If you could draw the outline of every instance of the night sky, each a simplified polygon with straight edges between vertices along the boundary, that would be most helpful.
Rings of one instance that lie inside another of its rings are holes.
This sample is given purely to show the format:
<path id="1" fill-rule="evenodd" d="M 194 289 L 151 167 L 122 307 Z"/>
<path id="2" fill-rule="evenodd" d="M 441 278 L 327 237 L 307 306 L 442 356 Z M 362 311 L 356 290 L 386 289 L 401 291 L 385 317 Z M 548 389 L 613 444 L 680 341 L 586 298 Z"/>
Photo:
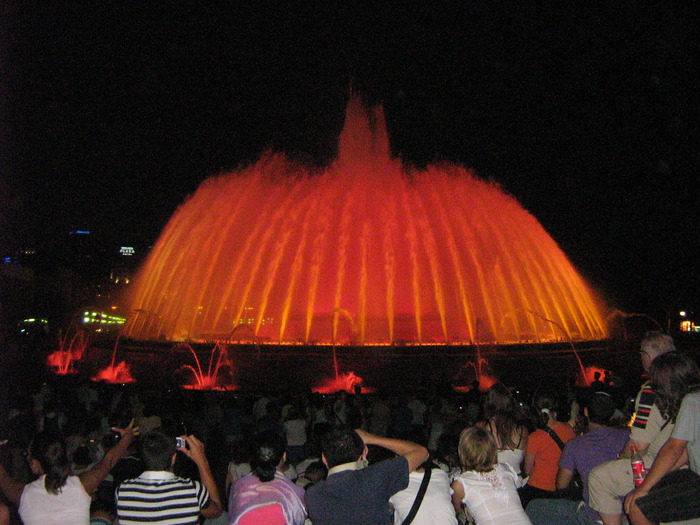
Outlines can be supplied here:
<path id="1" fill-rule="evenodd" d="M 53 1 L 0 3 L 0 253 L 9 253 L 21 245 L 41 246 L 70 229 L 87 229 L 113 243 L 149 248 L 175 209 L 208 176 L 254 160 L 267 148 L 279 149 L 318 166 L 333 158 L 351 85 L 371 103 L 384 103 L 394 154 L 417 166 L 442 159 L 473 167 L 479 177 L 495 180 L 538 218 L 579 269 L 612 305 L 628 311 L 656 312 L 668 308 L 700 306 L 700 240 L 697 109 L 698 73 L 697 12 L 688 1 L 653 4 L 633 2 L 576 3 L 439 2 L 425 6 L 338 6 L 336 2 L 227 2 L 227 7 L 206 7 L 204 2 Z"/>

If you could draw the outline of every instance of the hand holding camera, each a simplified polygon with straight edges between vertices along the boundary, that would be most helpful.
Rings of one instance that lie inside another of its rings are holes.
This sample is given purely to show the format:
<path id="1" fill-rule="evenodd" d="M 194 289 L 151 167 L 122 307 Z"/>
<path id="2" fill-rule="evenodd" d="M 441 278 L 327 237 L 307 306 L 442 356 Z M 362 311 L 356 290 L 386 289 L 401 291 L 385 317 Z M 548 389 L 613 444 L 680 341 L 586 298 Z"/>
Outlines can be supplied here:
<path id="1" fill-rule="evenodd" d="M 204 444 L 197 438 L 193 434 L 176 438 L 176 449 L 184 454 L 194 461 L 197 465 L 206 464 L 207 462 L 204 450 Z M 183 448 L 179 445 L 184 442 Z"/>

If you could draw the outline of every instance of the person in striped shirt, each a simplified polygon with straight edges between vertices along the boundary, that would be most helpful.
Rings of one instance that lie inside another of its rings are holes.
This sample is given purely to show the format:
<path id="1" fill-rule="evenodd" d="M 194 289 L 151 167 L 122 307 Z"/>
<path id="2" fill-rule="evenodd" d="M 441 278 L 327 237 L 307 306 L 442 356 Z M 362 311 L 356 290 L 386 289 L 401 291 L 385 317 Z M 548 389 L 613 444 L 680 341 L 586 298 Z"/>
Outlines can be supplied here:
<path id="1" fill-rule="evenodd" d="M 651 466 L 658 452 L 672 433 L 674 425 L 661 411 L 656 400 L 657 396 L 650 382 L 646 381 L 642 386 L 635 399 L 635 414 L 631 426 L 630 438 L 624 449 L 619 455 L 619 459 L 604 463 L 592 470 L 588 479 L 590 506 L 599 513 L 604 525 L 622 525 L 623 513 L 621 498 L 634 489 L 630 460 L 632 446 L 636 447 L 643 457 L 647 467 Z M 652 362 L 658 357 L 676 350 L 671 336 L 660 332 L 650 332 L 640 344 L 640 357 L 645 376 L 649 372 Z"/>
<path id="2" fill-rule="evenodd" d="M 193 435 L 183 436 L 187 446 L 176 448 L 176 439 L 156 430 L 143 435 L 141 441 L 141 452 L 147 470 L 137 478 L 123 481 L 116 490 L 117 514 L 120 525 L 147 523 L 163 525 L 195 525 L 198 521 L 200 514 L 205 518 L 216 518 L 221 515 L 222 509 L 217 487 L 204 451 L 204 444 Z M 194 462 L 198 469 L 201 481 L 176 476 L 172 471 L 178 451 L 184 454 Z"/>

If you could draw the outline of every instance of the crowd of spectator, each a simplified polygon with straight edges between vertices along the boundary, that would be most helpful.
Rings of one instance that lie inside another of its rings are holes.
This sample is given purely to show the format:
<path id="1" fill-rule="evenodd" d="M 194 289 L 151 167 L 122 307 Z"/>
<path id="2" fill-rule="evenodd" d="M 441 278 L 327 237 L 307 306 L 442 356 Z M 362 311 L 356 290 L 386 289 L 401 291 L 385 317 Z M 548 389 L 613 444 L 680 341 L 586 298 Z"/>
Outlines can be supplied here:
<path id="1" fill-rule="evenodd" d="M 523 392 L 499 382 L 485 389 L 476 381 L 469 392 L 421 389 L 414 392 L 338 393 L 280 392 L 252 396 L 240 392 L 150 389 L 138 384 L 115 385 L 58 377 L 32 392 L 14 391 L 0 427 L 0 524 L 167 523 L 323 525 L 337 523 L 489 524 L 598 523 L 617 525 L 628 517 L 634 524 L 685 519 L 697 511 L 684 500 L 682 511 L 670 518 L 661 511 L 672 492 L 697 482 L 698 425 L 697 401 L 700 379 L 695 361 L 676 351 L 669 336 L 654 333 L 641 344 L 641 362 L 653 381 L 630 386 L 636 390 L 620 392 L 610 381 L 579 388 L 553 378 L 535 391 Z M 642 487 L 633 487 L 629 458 L 632 444 L 643 454 L 650 474 Z M 680 418 L 696 417 L 691 424 L 679 425 Z"/>

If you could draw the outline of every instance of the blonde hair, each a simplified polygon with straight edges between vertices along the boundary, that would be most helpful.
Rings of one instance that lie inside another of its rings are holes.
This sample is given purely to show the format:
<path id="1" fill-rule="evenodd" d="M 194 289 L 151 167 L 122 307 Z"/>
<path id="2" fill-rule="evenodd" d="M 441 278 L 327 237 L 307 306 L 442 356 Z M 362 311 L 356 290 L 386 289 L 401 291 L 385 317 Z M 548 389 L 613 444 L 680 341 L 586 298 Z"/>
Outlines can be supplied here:
<path id="1" fill-rule="evenodd" d="M 497 448 L 496 443 L 490 431 L 481 427 L 473 426 L 462 431 L 459 438 L 458 451 L 460 460 L 463 470 L 468 471 L 487 472 L 493 469 L 497 462 Z"/>

